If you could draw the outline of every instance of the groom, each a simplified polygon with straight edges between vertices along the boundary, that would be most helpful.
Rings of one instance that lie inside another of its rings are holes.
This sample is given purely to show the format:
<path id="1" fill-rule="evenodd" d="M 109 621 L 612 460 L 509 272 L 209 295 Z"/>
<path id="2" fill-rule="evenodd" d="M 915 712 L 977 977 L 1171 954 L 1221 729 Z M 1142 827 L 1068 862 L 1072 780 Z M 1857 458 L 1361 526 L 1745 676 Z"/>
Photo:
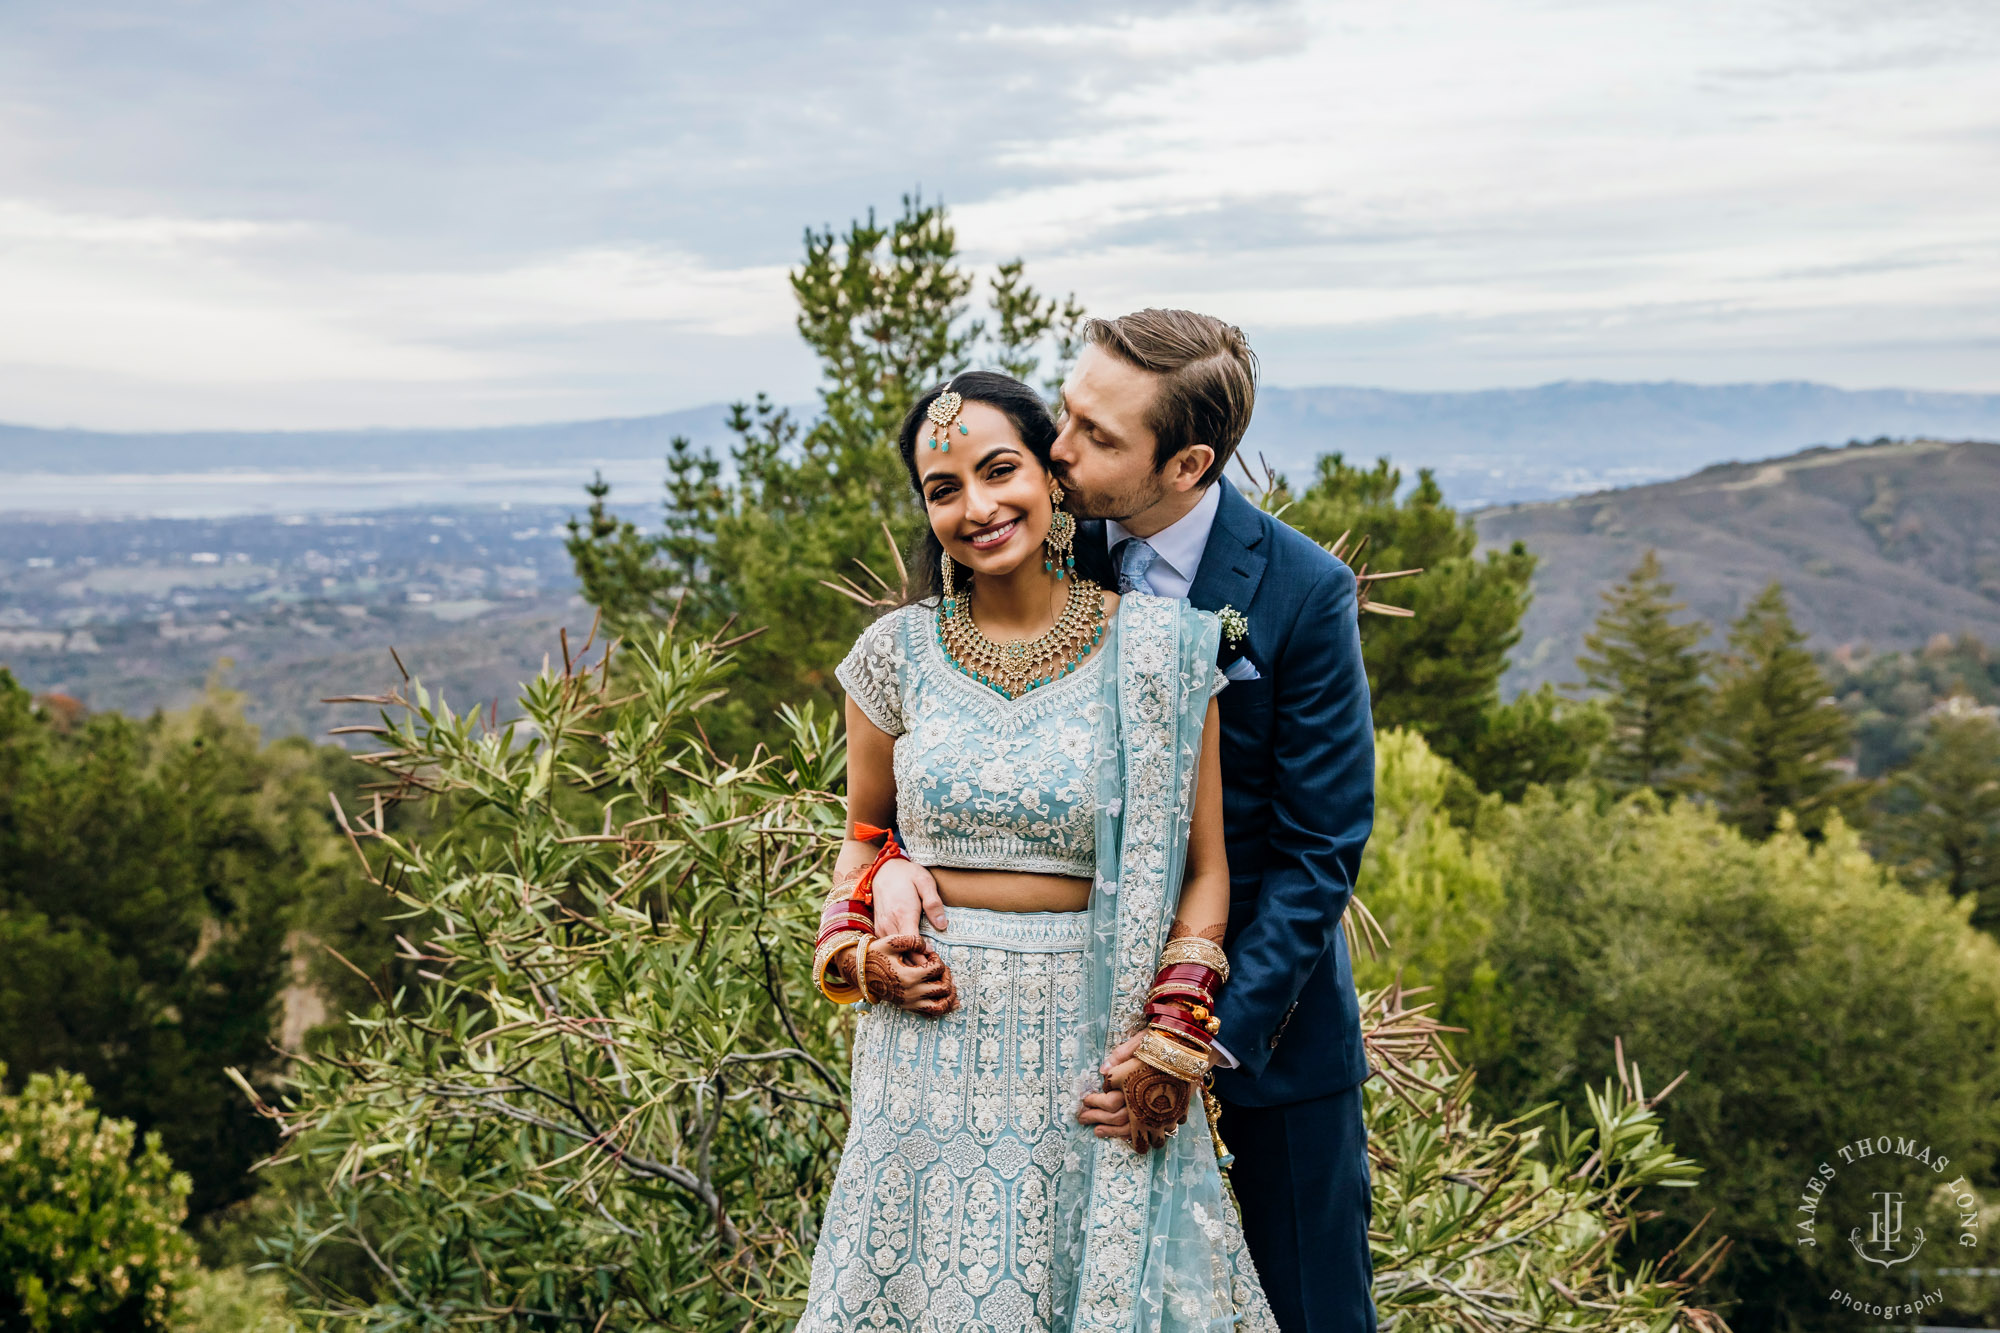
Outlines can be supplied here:
<path id="1" fill-rule="evenodd" d="M 1220 663 L 1231 682 L 1218 698 L 1231 900 L 1226 947 L 1232 971 L 1218 1001 L 1220 1132 L 1236 1159 L 1229 1174 L 1241 1205 L 1246 1240 L 1283 1333 L 1354 1333 L 1375 1328 L 1367 1234 L 1371 1197 L 1360 1085 L 1367 1075 L 1349 956 L 1340 924 L 1373 816 L 1373 739 L 1369 695 L 1358 642 L 1356 580 L 1345 565 L 1294 529 L 1254 507 L 1222 475 L 1253 413 L 1256 361 L 1240 330 L 1208 315 L 1157 308 L 1088 324 L 1087 344 L 1064 387 L 1063 421 L 1052 459 L 1081 522 L 1076 542 L 1077 568 L 1105 586 L 1187 599 L 1203 610 L 1240 612 L 1249 626 L 1239 640 L 1225 636 Z M 1120 1093 L 1091 1097 L 1087 1121 L 1122 1113 Z"/>

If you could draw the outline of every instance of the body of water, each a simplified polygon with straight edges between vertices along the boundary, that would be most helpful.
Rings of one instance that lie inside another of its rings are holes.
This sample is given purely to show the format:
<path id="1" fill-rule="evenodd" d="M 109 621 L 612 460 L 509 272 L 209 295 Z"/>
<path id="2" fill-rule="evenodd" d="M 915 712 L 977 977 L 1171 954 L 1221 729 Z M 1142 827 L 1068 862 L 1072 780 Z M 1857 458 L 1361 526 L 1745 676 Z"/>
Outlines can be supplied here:
<path id="1" fill-rule="evenodd" d="M 589 502 L 583 488 L 598 471 L 613 484 L 613 502 L 636 518 L 649 517 L 661 494 L 663 467 L 659 458 L 585 460 L 554 467 L 494 465 L 367 470 L 321 468 L 89 474 L 26 471 L 0 472 L 0 512 L 107 517 L 214 518 L 266 514 L 362 512 L 396 508 L 474 505 L 572 505 L 580 514 Z"/>

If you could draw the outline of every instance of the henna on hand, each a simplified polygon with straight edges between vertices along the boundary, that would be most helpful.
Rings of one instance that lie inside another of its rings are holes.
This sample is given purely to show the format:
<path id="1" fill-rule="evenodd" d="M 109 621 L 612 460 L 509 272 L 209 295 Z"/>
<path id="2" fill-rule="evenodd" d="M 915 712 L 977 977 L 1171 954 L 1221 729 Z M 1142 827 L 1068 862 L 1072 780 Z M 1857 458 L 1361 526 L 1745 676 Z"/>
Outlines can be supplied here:
<path id="1" fill-rule="evenodd" d="M 1142 1064 L 1126 1076 L 1123 1088 L 1126 1108 L 1131 1122 L 1131 1139 L 1134 1150 L 1144 1153 L 1164 1144 L 1170 1133 L 1186 1119 L 1192 1096 L 1194 1083 Z"/>
<path id="2" fill-rule="evenodd" d="M 1197 936 L 1219 945 L 1223 944 L 1226 934 L 1226 924 L 1216 924 L 1198 929 L 1176 918 L 1170 929 L 1168 939 L 1172 940 L 1192 936 Z"/>
<path id="3" fill-rule="evenodd" d="M 957 993 L 947 965 L 918 934 L 871 939 L 865 958 L 866 992 L 876 1003 L 887 1004 L 926 1016 L 939 1017 L 959 1007 Z"/>

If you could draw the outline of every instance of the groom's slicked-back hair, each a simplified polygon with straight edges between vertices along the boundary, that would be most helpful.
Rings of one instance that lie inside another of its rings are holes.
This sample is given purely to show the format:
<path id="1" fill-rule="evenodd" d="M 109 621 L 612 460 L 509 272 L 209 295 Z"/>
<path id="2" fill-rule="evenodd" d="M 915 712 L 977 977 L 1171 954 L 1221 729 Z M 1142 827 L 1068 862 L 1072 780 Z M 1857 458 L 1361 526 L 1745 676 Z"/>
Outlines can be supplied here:
<path id="1" fill-rule="evenodd" d="M 1219 477 L 1247 431 L 1254 407 L 1257 361 L 1241 329 L 1211 316 L 1179 309 L 1146 309 L 1112 319 L 1091 319 L 1086 326 L 1086 341 L 1139 368 L 1163 377 L 1147 421 L 1157 438 L 1156 469 L 1161 467 L 1191 444 L 1207 444 L 1215 450 L 1214 460 L 1199 481 L 1204 488 Z"/>

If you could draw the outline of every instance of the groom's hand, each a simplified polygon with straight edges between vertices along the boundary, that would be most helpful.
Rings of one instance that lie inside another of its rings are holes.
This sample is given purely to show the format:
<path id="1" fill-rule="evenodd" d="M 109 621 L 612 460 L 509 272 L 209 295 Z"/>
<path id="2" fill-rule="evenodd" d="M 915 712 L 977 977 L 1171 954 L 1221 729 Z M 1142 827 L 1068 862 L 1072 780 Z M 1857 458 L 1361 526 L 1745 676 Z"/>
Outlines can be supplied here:
<path id="1" fill-rule="evenodd" d="M 935 879 L 928 869 L 908 859 L 896 857 L 878 868 L 871 884 L 877 933 L 883 938 L 918 934 L 920 915 L 937 931 L 946 929 L 946 917 Z"/>

